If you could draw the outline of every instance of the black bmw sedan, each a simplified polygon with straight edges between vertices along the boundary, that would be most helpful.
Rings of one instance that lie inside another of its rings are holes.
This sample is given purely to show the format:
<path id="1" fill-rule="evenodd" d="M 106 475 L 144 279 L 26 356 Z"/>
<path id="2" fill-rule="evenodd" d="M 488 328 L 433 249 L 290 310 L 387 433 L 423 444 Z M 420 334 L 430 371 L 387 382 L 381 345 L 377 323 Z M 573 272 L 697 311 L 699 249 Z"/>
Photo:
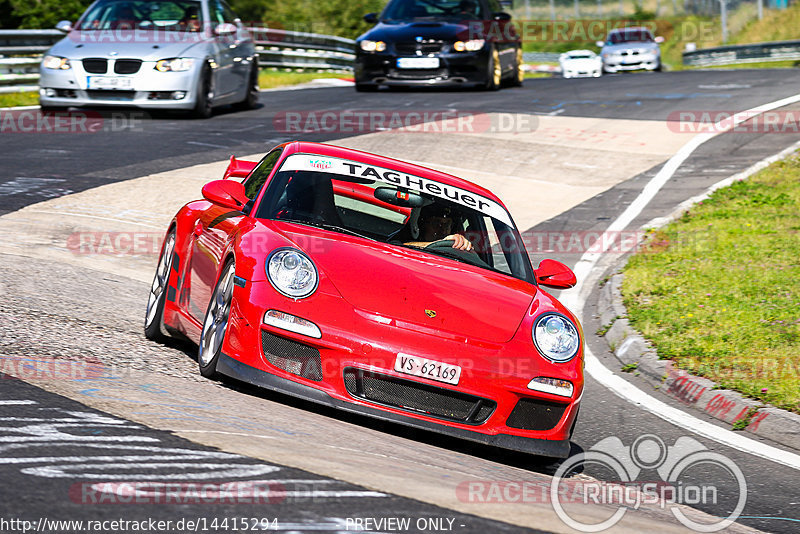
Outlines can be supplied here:
<path id="1" fill-rule="evenodd" d="M 373 13 L 365 15 L 365 21 L 377 24 L 356 40 L 355 82 L 357 91 L 375 90 L 380 86 L 476 86 L 491 90 L 499 89 L 502 84 L 521 85 L 523 80 L 521 39 L 508 14 L 502 11 L 499 0 L 390 0 L 380 15 Z"/>

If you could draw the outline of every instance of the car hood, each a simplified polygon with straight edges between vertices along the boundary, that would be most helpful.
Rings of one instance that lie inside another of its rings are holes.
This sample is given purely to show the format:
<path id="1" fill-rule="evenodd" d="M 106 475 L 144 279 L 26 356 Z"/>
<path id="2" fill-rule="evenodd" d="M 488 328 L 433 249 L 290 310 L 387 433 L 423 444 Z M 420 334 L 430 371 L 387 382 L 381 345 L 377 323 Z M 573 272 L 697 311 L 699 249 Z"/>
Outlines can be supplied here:
<path id="1" fill-rule="evenodd" d="M 471 21 L 405 21 L 401 22 L 381 22 L 358 39 L 382 40 L 387 42 L 412 41 L 419 37 L 425 40 L 431 40 L 454 41 L 480 37 L 476 35 L 470 36 L 470 31 L 472 27 L 472 33 L 479 33 L 482 26 L 481 22 Z"/>
<path id="2" fill-rule="evenodd" d="M 605 45 L 602 49 L 602 53 L 615 53 L 627 50 L 637 50 L 656 51 L 660 49 L 658 43 L 650 42 L 628 42 L 612 45 Z"/>
<path id="3" fill-rule="evenodd" d="M 376 242 L 372 243 L 353 237 L 320 234 L 311 239 L 309 233 L 283 230 L 283 235 L 308 253 L 322 273 L 331 281 L 341 296 L 359 311 L 369 313 L 406 328 L 432 333 L 437 331 L 494 343 L 506 342 L 512 338 L 529 309 L 537 290 L 536 286 L 504 275 L 418 251 Z"/>
<path id="4" fill-rule="evenodd" d="M 105 57 L 134 58 L 146 61 L 154 61 L 174 57 L 184 57 L 190 48 L 206 40 L 202 34 L 191 32 L 146 32 L 141 30 L 108 32 L 98 31 L 73 31 L 51 48 L 49 54 L 75 59 L 81 59 L 91 57 Z"/>

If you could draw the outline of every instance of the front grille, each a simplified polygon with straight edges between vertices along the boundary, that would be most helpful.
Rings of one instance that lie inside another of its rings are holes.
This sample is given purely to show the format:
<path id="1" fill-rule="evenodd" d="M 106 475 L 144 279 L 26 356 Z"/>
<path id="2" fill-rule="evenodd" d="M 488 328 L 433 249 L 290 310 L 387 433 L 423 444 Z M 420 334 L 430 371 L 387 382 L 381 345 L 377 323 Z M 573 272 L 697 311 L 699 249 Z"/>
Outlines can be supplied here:
<path id="1" fill-rule="evenodd" d="M 394 48 L 399 55 L 409 55 L 416 56 L 418 51 L 424 56 L 431 54 L 437 54 L 441 52 L 443 47 L 443 42 L 439 41 L 435 41 L 429 42 L 418 43 L 414 42 L 396 43 Z"/>
<path id="2" fill-rule="evenodd" d="M 531 430 L 542 431 L 549 430 L 555 427 L 561 419 L 567 407 L 565 404 L 530 398 L 524 398 L 519 400 L 506 423 L 508 427 L 526 430 Z"/>
<path id="3" fill-rule="evenodd" d="M 442 78 L 447 75 L 447 69 L 398 69 L 389 71 L 389 77 L 396 79 L 414 79 L 412 80 Z"/>
<path id="4" fill-rule="evenodd" d="M 87 90 L 87 94 L 89 98 L 99 100 L 129 101 L 133 100 L 136 94 L 136 91 L 110 90 Z"/>
<path id="5" fill-rule="evenodd" d="M 86 72 L 94 74 L 105 74 L 107 71 L 107 60 L 102 58 L 88 58 L 82 60 L 83 67 Z"/>
<path id="6" fill-rule="evenodd" d="M 119 59 L 115 61 L 114 68 L 114 72 L 118 74 L 134 74 L 138 72 L 140 68 L 142 61 L 137 59 Z"/>
<path id="7" fill-rule="evenodd" d="M 344 372 L 345 388 L 354 397 L 416 413 L 422 413 L 432 417 L 475 425 L 484 423 L 495 409 L 496 403 L 490 400 L 446 389 L 353 368 L 347 368 Z"/>
<path id="8" fill-rule="evenodd" d="M 311 380 L 322 381 L 321 355 L 318 349 L 284 338 L 274 335 L 262 330 L 262 349 L 265 357 L 269 363 L 287 372 L 298 375 Z"/>

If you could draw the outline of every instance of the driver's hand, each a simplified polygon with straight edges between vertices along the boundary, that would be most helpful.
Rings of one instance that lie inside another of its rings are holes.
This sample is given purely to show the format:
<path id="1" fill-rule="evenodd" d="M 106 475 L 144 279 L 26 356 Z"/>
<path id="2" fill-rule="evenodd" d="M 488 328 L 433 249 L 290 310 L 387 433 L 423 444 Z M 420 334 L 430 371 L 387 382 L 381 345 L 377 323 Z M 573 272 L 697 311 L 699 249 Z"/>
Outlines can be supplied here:
<path id="1" fill-rule="evenodd" d="M 472 251 L 473 247 L 471 242 L 467 238 L 460 234 L 452 234 L 442 239 L 447 240 L 453 240 L 454 242 L 452 248 L 460 250 L 468 251 Z"/>

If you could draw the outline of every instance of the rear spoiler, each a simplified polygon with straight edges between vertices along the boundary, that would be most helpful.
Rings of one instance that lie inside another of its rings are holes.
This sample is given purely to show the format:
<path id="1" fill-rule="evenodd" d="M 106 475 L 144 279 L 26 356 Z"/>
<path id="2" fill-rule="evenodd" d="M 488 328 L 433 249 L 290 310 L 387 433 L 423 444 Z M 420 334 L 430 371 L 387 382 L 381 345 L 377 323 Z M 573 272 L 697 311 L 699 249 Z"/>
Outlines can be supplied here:
<path id="1" fill-rule="evenodd" d="M 223 179 L 236 178 L 242 179 L 248 176 L 253 169 L 257 166 L 258 162 L 236 159 L 234 155 L 232 155 L 224 174 Z"/>

